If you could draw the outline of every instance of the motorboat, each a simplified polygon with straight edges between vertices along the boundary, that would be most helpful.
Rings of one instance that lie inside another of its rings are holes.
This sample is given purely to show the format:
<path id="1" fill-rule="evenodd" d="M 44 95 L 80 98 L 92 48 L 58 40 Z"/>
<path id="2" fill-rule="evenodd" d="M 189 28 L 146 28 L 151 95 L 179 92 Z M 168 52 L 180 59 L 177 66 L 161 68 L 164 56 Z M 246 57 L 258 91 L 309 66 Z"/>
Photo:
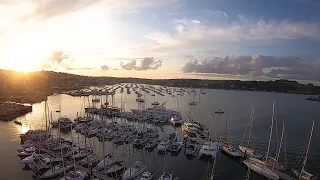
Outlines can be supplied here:
<path id="1" fill-rule="evenodd" d="M 237 157 L 243 157 L 243 153 L 242 153 L 235 148 L 229 145 L 225 145 L 221 147 L 222 151 L 233 157 L 239 158 Z"/>
<path id="2" fill-rule="evenodd" d="M 71 148 L 72 146 L 73 145 L 68 142 L 64 142 L 55 147 L 50 150 L 56 151 L 65 150 L 66 150 Z"/>
<path id="3" fill-rule="evenodd" d="M 165 173 L 167 172 L 163 173 L 160 177 L 159 180 L 173 180 L 173 175 L 170 173 Z"/>
<path id="4" fill-rule="evenodd" d="M 183 124 L 184 122 L 181 117 L 182 116 L 174 116 L 169 119 L 169 123 L 173 125 L 174 126 L 179 126 Z"/>
<path id="5" fill-rule="evenodd" d="M 156 106 L 160 105 L 160 103 L 156 101 L 154 101 L 154 103 L 153 101 L 151 105 Z"/>
<path id="6" fill-rule="evenodd" d="M 48 170 L 38 177 L 38 179 L 44 179 L 53 178 L 58 176 L 64 173 L 64 172 L 68 172 L 69 170 L 73 168 L 73 165 L 69 164 L 60 164 L 56 166 L 55 166 Z"/>
<path id="7" fill-rule="evenodd" d="M 21 152 L 25 150 L 26 148 L 35 147 L 33 143 L 31 141 L 27 140 L 28 141 L 25 141 L 23 145 L 21 146 L 23 147 L 17 148 L 17 152 Z"/>
<path id="8" fill-rule="evenodd" d="M 220 108 L 214 112 L 217 114 L 223 114 L 224 113 L 223 109 Z"/>
<path id="9" fill-rule="evenodd" d="M 182 126 L 182 130 L 189 133 L 197 133 L 198 131 L 198 129 L 191 123 L 184 123 Z"/>
<path id="10" fill-rule="evenodd" d="M 82 171 L 70 171 L 67 175 L 61 178 L 60 180 L 84 180 L 88 179 L 89 175 L 86 172 Z"/>
<path id="11" fill-rule="evenodd" d="M 90 128 L 86 128 L 84 132 L 84 135 L 88 136 L 86 137 L 91 137 L 96 135 L 98 133 L 99 129 L 96 127 L 88 127 Z"/>
<path id="12" fill-rule="evenodd" d="M 136 139 L 133 143 L 133 146 L 136 147 L 142 147 L 146 145 L 144 144 L 146 144 L 148 140 L 145 138 L 140 138 Z"/>
<path id="13" fill-rule="evenodd" d="M 145 102 L 145 100 L 139 97 L 136 99 L 136 101 L 141 103 Z"/>
<path id="14" fill-rule="evenodd" d="M 58 127 L 60 123 L 60 126 L 64 124 L 68 124 L 72 123 L 71 119 L 70 119 L 66 117 L 62 117 L 62 118 L 57 119 L 59 120 L 53 121 L 52 120 L 51 124 L 53 128 L 58 128 Z"/>
<path id="15" fill-rule="evenodd" d="M 148 143 L 147 141 L 145 148 L 146 146 L 146 150 L 147 149 L 155 148 L 158 144 L 158 140 L 156 139 L 149 139 Z"/>
<path id="16" fill-rule="evenodd" d="M 116 176 L 118 175 L 120 171 L 124 170 L 125 167 L 124 166 L 121 162 L 117 161 L 111 165 L 110 166 L 108 169 L 106 169 L 105 173 L 108 175 Z"/>
<path id="17" fill-rule="evenodd" d="M 155 174 L 151 172 L 146 171 L 146 172 L 143 173 L 140 179 L 141 180 L 152 180 L 153 179 Z"/>
<path id="18" fill-rule="evenodd" d="M 22 122 L 17 120 L 14 120 L 14 123 L 20 125 L 22 125 Z"/>
<path id="19" fill-rule="evenodd" d="M 136 161 L 132 166 L 125 171 L 122 177 L 122 180 L 130 180 L 135 179 L 141 176 L 146 169 L 147 165 L 140 161 Z"/>
<path id="20" fill-rule="evenodd" d="M 219 147 L 217 142 L 211 141 L 207 141 L 209 142 L 205 142 L 202 146 L 199 152 L 200 157 L 203 156 L 209 156 L 213 158 L 215 158 L 219 150 Z"/>
<path id="21" fill-rule="evenodd" d="M 170 144 L 169 151 L 172 152 L 179 152 L 181 150 L 182 146 L 182 142 L 173 142 Z"/>
<path id="22" fill-rule="evenodd" d="M 243 163 L 251 170 L 259 174 L 268 178 L 268 179 L 277 180 L 279 179 L 279 175 L 278 175 L 275 173 L 273 171 L 263 164 L 262 164 L 257 161 L 253 159 L 255 158 L 249 158 L 243 161 Z"/>
<path id="23" fill-rule="evenodd" d="M 104 159 L 100 161 L 96 167 L 96 170 L 99 170 L 97 171 L 109 168 L 110 166 L 117 162 L 111 155 L 107 155 Z"/>
<path id="24" fill-rule="evenodd" d="M 74 121 L 75 122 L 79 124 L 84 123 L 87 123 L 93 120 L 93 118 L 78 116 L 80 117 L 75 118 Z M 76 129 L 76 128 L 77 127 L 73 128 Z M 84 125 L 86 124 L 82 124 Z"/>
<path id="25" fill-rule="evenodd" d="M 96 98 L 91 100 L 93 101 L 92 102 L 96 103 L 101 101 L 99 100 L 101 99 Z"/>
<path id="26" fill-rule="evenodd" d="M 30 156 L 35 153 L 36 149 L 35 147 L 30 147 L 28 148 L 27 148 L 20 152 L 18 152 L 18 156 L 22 157 L 26 157 Z"/>
<path id="27" fill-rule="evenodd" d="M 260 154 L 255 150 L 251 148 L 247 147 L 246 147 L 239 145 L 239 148 L 242 153 L 244 153 L 244 156 L 246 156 L 258 159 L 262 157 L 262 155 Z"/>
<path id="28" fill-rule="evenodd" d="M 177 133 L 175 132 L 171 133 L 169 135 L 169 140 L 170 142 L 174 142 L 177 141 Z"/>
<path id="29" fill-rule="evenodd" d="M 77 152 L 77 153 L 72 155 L 72 158 L 77 160 L 80 159 L 84 158 L 93 153 L 92 152 L 90 149 L 81 149 L 81 150 Z"/>
<path id="30" fill-rule="evenodd" d="M 60 124 L 60 131 L 64 133 L 67 133 L 71 131 L 73 124 L 72 123 L 69 123 L 65 124 Z"/>
<path id="31" fill-rule="evenodd" d="M 191 101 L 190 100 L 189 105 L 194 106 L 192 105 L 197 105 L 197 102 L 195 101 Z"/>
<path id="32" fill-rule="evenodd" d="M 158 147 L 157 147 L 160 152 L 164 152 L 164 151 L 168 150 L 170 143 L 171 142 L 167 139 L 164 140 L 163 140 L 159 143 Z"/>
<path id="33" fill-rule="evenodd" d="M 90 154 L 87 156 L 79 162 L 81 166 L 87 167 L 90 166 L 95 166 L 98 162 L 98 161 L 94 155 L 95 154 Z"/>
<path id="34" fill-rule="evenodd" d="M 198 133 L 200 130 L 200 132 L 204 132 L 206 129 L 205 125 L 204 125 L 201 123 L 197 121 L 195 121 L 191 124 L 194 124 L 192 125 L 198 129 Z"/>
<path id="35" fill-rule="evenodd" d="M 71 147 L 73 148 L 69 148 L 71 149 L 67 151 L 63 156 L 64 157 L 71 157 L 79 153 L 80 149 L 79 147 Z"/>
<path id="36" fill-rule="evenodd" d="M 31 164 L 38 160 L 45 158 L 45 157 L 47 157 L 42 154 L 38 154 L 34 152 L 31 156 L 26 157 L 20 161 L 21 163 L 26 165 Z"/>
<path id="37" fill-rule="evenodd" d="M 193 144 L 189 144 L 186 148 L 186 155 L 189 156 L 196 156 L 197 154 L 197 148 L 198 150 L 197 145 Z"/>

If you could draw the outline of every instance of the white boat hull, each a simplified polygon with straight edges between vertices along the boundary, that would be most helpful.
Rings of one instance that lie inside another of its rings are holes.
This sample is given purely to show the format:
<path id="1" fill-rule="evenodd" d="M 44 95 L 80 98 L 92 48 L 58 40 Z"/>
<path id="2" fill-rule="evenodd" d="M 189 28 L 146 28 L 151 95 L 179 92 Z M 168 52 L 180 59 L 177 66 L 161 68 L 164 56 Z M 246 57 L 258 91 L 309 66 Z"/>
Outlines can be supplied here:
<path id="1" fill-rule="evenodd" d="M 279 179 L 279 176 L 267 167 L 261 164 L 254 161 L 246 160 L 242 162 L 251 170 L 255 172 L 256 172 L 256 173 L 268 178 L 268 179 L 277 180 Z"/>

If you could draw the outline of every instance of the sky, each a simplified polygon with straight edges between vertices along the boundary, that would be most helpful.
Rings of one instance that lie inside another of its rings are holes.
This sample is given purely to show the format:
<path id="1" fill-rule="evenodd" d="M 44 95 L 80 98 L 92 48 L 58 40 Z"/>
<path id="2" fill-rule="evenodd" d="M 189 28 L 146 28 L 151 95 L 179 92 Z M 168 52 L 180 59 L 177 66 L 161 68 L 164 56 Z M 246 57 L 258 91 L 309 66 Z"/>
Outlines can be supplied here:
<path id="1" fill-rule="evenodd" d="M 21 71 L 53 70 L 95 76 L 109 76 L 159 78 L 193 78 L 216 79 L 253 79 L 260 80 L 286 78 L 310 82 L 320 81 L 320 1 L 315 0 L 188 0 L 0 0 L 0 68 Z"/>

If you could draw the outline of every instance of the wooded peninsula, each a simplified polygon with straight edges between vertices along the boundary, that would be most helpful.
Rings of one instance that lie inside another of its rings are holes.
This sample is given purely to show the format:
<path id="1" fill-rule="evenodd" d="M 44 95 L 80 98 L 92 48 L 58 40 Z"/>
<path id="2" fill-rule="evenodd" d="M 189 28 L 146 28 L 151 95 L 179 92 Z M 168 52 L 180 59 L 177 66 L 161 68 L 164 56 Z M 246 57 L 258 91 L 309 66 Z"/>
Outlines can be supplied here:
<path id="1" fill-rule="evenodd" d="M 31 72 L 27 73 L 4 70 L 0 70 L 0 101 L 9 101 L 21 103 L 34 103 L 46 100 L 47 96 L 57 93 L 86 88 L 93 86 L 110 85 L 120 83 L 130 83 L 147 84 L 167 86 L 178 87 L 217 89 L 234 90 L 253 91 L 266 91 L 286 93 L 311 94 L 320 94 L 320 87 L 312 84 L 302 84 L 295 81 L 283 80 L 285 79 L 270 81 L 252 81 L 230 80 L 216 80 L 194 79 L 147 79 L 135 78 L 101 77 L 84 76 L 58 72 L 47 71 Z"/>

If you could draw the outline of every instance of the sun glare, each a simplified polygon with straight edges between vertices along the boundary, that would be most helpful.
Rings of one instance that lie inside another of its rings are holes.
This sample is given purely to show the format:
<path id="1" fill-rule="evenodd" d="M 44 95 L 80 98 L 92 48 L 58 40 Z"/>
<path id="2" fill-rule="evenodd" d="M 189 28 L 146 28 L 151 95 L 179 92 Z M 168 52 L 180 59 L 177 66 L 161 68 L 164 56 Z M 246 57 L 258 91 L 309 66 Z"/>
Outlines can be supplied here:
<path id="1" fill-rule="evenodd" d="M 7 55 L 5 61 L 5 68 L 11 70 L 25 72 L 29 72 L 35 70 L 37 65 L 36 63 L 43 55 L 45 53 L 46 47 L 45 41 L 41 38 L 37 36 L 33 36 L 29 35 L 30 36 L 17 37 L 13 38 L 10 43 L 8 47 Z"/>

